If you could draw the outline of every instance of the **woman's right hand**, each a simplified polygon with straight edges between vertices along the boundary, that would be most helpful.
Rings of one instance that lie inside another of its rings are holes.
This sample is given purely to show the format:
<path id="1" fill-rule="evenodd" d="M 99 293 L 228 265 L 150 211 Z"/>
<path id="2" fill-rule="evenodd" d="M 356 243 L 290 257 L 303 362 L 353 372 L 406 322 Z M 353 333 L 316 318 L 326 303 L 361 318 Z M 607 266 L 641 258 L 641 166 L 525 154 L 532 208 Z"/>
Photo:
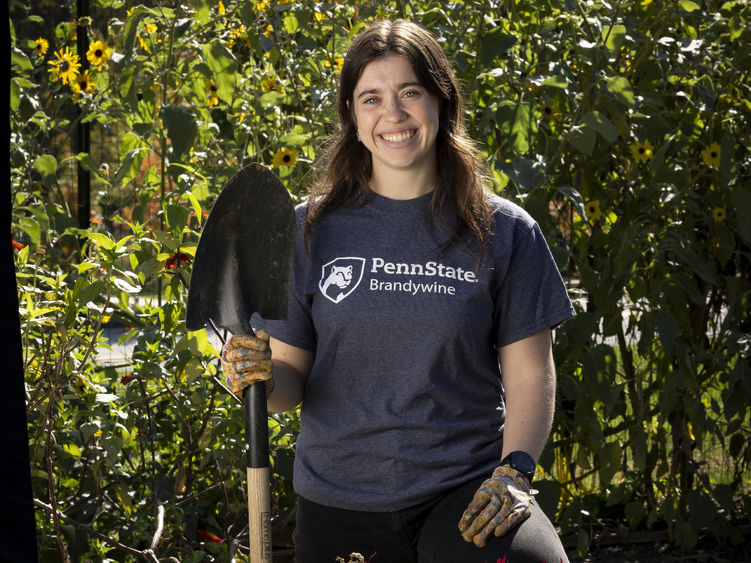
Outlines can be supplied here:
<path id="1" fill-rule="evenodd" d="M 221 363 L 225 376 L 226 385 L 235 395 L 242 396 L 243 389 L 259 381 L 267 381 L 267 396 L 273 388 L 271 353 L 268 345 L 269 336 L 265 331 L 259 330 L 255 336 L 247 334 L 234 334 L 223 348 L 221 356 Z"/>

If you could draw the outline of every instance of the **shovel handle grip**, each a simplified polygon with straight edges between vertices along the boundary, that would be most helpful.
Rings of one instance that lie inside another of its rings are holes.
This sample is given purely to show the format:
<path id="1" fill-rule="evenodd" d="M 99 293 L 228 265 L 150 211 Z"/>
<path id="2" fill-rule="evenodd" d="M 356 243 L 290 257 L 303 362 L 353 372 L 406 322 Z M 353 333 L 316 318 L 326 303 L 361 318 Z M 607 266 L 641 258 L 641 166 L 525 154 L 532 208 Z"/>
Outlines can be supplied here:
<path id="1" fill-rule="evenodd" d="M 261 381 L 245 388 L 243 394 L 245 409 L 245 428 L 247 447 L 247 468 L 258 468 L 269 467 L 268 419 L 266 388 L 265 382 Z"/>

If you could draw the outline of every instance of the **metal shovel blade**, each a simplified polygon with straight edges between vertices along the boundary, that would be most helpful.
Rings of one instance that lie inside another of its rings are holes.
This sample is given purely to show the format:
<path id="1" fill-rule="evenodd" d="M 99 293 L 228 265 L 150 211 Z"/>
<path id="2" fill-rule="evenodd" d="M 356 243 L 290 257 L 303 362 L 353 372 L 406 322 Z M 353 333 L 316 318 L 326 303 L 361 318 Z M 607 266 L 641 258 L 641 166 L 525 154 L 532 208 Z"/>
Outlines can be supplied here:
<path id="1" fill-rule="evenodd" d="M 249 317 L 254 311 L 265 318 L 274 319 L 286 318 L 290 277 L 296 229 L 294 207 L 286 188 L 274 173 L 261 165 L 254 163 L 243 168 L 230 179 L 218 197 L 208 217 L 198 244 L 190 283 L 186 314 L 186 325 L 189 330 L 202 329 L 210 319 L 217 325 L 233 333 L 250 332 Z"/>

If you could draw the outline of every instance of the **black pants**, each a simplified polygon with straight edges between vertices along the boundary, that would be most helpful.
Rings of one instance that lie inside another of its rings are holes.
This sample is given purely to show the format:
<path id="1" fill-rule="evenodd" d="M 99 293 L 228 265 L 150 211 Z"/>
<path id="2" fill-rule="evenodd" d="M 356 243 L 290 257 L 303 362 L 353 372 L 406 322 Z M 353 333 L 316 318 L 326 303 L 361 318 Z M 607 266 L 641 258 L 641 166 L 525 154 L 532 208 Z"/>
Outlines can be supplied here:
<path id="1" fill-rule="evenodd" d="M 458 530 L 458 521 L 483 480 L 477 479 L 444 495 L 420 505 L 396 512 L 360 512 L 326 507 L 300 497 L 294 536 L 297 563 L 334 563 L 338 556 L 347 561 L 350 553 L 358 552 L 370 563 L 554 563 L 569 562 L 553 525 L 534 501 L 531 517 L 505 536 L 497 538 L 493 535 L 483 549 L 463 540 Z"/>

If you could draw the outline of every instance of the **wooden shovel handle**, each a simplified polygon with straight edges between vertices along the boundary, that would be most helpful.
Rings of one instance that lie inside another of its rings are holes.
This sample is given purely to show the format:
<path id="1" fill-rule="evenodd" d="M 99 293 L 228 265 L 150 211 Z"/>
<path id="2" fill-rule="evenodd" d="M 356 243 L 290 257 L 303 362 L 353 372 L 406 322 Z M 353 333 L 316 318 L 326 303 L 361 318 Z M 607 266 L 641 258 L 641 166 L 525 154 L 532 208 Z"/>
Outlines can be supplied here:
<path id="1" fill-rule="evenodd" d="M 244 391 L 245 419 L 247 451 L 247 480 L 250 563 L 272 563 L 272 546 L 270 516 L 270 489 L 269 450 L 266 387 L 264 382 L 259 382 L 248 387 Z"/>

